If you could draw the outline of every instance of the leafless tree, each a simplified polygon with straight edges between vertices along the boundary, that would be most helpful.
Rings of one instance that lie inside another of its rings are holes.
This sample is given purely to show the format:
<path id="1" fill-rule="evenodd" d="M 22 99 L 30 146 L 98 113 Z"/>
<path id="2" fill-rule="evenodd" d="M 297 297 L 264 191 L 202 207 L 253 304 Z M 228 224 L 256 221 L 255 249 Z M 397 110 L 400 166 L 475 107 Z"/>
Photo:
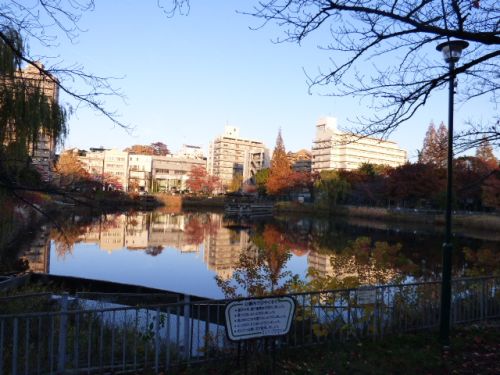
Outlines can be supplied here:
<path id="1" fill-rule="evenodd" d="M 272 0 L 262 0 L 249 12 L 245 12 L 263 21 L 261 28 L 270 23 L 277 23 L 284 31 L 284 35 L 276 40 L 300 43 L 307 38 L 312 39 L 314 33 L 321 39 L 324 31 L 329 31 L 329 40 L 323 48 L 332 52 L 331 67 L 313 76 L 309 75 L 311 90 L 316 89 L 331 96 L 356 96 L 366 100 L 373 110 L 369 116 L 357 116 L 351 120 L 356 131 L 368 135 L 377 133 L 387 135 L 414 115 L 429 99 L 432 93 L 447 86 L 450 71 L 434 48 L 438 43 L 452 39 L 466 40 L 471 44 L 454 70 L 460 82 L 457 89 L 457 100 L 466 101 L 479 96 L 488 96 L 494 109 L 498 106 L 500 39 L 500 3 L 495 0 Z M 471 125 L 461 136 L 470 140 L 487 138 L 492 143 L 500 144 L 499 117 L 495 116 L 489 124 Z"/>

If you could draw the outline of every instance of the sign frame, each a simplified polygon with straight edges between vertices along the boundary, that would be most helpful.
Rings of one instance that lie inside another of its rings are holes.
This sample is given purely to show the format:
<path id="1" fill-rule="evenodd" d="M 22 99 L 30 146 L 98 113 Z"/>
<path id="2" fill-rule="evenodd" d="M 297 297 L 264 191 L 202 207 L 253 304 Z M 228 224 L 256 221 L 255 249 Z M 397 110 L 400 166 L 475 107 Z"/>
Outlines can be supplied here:
<path id="1" fill-rule="evenodd" d="M 274 337 L 283 336 L 289 333 L 295 315 L 297 302 L 292 296 L 277 296 L 267 297 L 255 297 L 233 300 L 227 303 L 224 311 L 226 335 L 230 341 L 236 342 L 267 337 Z M 239 312 L 245 314 L 244 320 L 250 321 L 241 325 L 249 326 L 253 322 L 257 322 L 261 319 L 267 319 L 267 324 L 273 324 L 273 328 L 263 329 L 259 330 L 258 327 L 251 333 L 247 331 L 237 335 L 238 325 L 242 323 L 234 319 L 239 318 L 241 314 L 237 316 L 233 315 Z M 273 311 L 273 305 L 277 306 L 280 310 L 282 315 L 278 316 L 271 314 L 278 314 L 275 308 Z M 288 305 L 288 311 L 283 311 L 283 305 Z M 281 316 L 286 313 L 285 317 Z M 283 318 L 286 318 L 283 323 Z"/>
<path id="2" fill-rule="evenodd" d="M 356 302 L 357 305 L 375 305 L 377 302 L 377 288 L 374 286 L 363 286 L 358 288 L 355 292 Z"/>

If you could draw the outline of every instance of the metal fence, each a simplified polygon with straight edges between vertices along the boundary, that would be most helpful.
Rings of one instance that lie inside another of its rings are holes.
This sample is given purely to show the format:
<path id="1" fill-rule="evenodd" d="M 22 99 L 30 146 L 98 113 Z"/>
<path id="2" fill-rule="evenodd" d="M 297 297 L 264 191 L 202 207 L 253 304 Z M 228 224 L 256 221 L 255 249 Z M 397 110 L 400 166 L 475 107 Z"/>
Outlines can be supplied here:
<path id="1" fill-rule="evenodd" d="M 125 306 L 116 302 L 97 302 L 93 299 L 44 294 L 4 299 L 0 302 L 0 311 L 11 311 L 0 316 L 0 374 L 94 373 L 99 372 L 128 373 L 149 372 L 159 373 L 180 365 L 198 363 L 235 357 L 239 351 L 239 345 L 226 339 L 224 308 L 229 301 L 212 301 L 194 302 L 187 296 L 176 304 L 155 304 L 135 306 Z M 289 335 L 271 339 L 253 340 L 254 348 L 264 347 L 271 340 L 274 348 L 306 346 L 331 341 L 339 341 L 364 337 L 380 338 L 387 334 L 428 329 L 438 326 L 440 306 L 440 282 L 427 282 L 398 285 L 388 285 L 366 288 L 288 294 L 297 301 L 294 319 Z M 453 324 L 500 318 L 500 277 L 495 277 L 458 279 L 453 281 L 452 320 Z M 34 305 L 50 311 L 21 313 L 15 309 L 23 309 L 33 297 L 39 300 Z"/>

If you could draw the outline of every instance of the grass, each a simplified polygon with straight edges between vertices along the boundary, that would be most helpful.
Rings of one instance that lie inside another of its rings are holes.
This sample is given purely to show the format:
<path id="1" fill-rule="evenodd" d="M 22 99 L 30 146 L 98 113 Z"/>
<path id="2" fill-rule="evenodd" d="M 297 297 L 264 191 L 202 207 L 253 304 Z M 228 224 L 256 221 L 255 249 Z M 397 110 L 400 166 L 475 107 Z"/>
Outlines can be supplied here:
<path id="1" fill-rule="evenodd" d="M 411 375 L 458 374 L 500 374 L 500 326 L 481 326 L 463 327 L 452 332 L 451 349 L 444 353 L 436 332 L 429 332 L 388 337 L 377 341 L 370 340 L 342 343 L 289 350 L 277 353 L 274 363 L 269 355 L 254 355 L 246 361 L 219 363 L 202 368 L 193 368 L 180 372 L 184 374 L 319 374 L 323 375 L 354 374 L 384 375 L 391 374 Z"/>

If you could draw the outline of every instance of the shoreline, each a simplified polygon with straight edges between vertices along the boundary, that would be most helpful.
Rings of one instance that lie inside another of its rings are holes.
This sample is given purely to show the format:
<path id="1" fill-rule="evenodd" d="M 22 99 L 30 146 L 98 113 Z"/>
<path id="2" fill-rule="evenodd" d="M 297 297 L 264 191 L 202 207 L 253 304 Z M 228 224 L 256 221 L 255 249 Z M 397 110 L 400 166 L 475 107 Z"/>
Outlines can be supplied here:
<path id="1" fill-rule="evenodd" d="M 427 212 L 420 210 L 408 211 L 410 210 L 399 211 L 391 209 L 377 207 L 359 206 L 336 206 L 331 209 L 312 204 L 289 202 L 278 202 L 275 207 L 277 213 L 306 213 L 315 216 L 338 216 L 381 220 L 388 223 L 408 223 L 421 224 L 444 227 L 445 223 L 444 213 Z M 492 214 L 475 212 L 477 213 L 453 213 L 453 227 L 457 229 L 468 228 L 478 230 L 491 230 L 500 231 L 500 216 Z"/>
<path id="2" fill-rule="evenodd" d="M 419 224 L 441 227 L 444 227 L 445 223 L 444 213 L 432 212 L 417 209 L 413 210 L 400 210 L 377 207 L 340 205 L 330 208 L 315 204 L 308 203 L 286 202 L 277 202 L 275 205 L 275 213 L 278 214 L 286 213 L 291 214 L 305 214 L 317 217 L 339 216 L 341 217 L 379 220 L 385 223 L 396 223 Z M 453 214 L 453 227 L 457 229 L 472 229 L 482 231 L 500 231 L 500 215 L 477 212 L 466 213 L 458 212 Z M 224 209 L 224 199 L 220 197 L 208 198 L 187 198 L 180 196 L 172 197 L 178 206 L 186 209 L 201 208 L 213 208 Z M 169 203 L 162 201 L 167 205 Z"/>

